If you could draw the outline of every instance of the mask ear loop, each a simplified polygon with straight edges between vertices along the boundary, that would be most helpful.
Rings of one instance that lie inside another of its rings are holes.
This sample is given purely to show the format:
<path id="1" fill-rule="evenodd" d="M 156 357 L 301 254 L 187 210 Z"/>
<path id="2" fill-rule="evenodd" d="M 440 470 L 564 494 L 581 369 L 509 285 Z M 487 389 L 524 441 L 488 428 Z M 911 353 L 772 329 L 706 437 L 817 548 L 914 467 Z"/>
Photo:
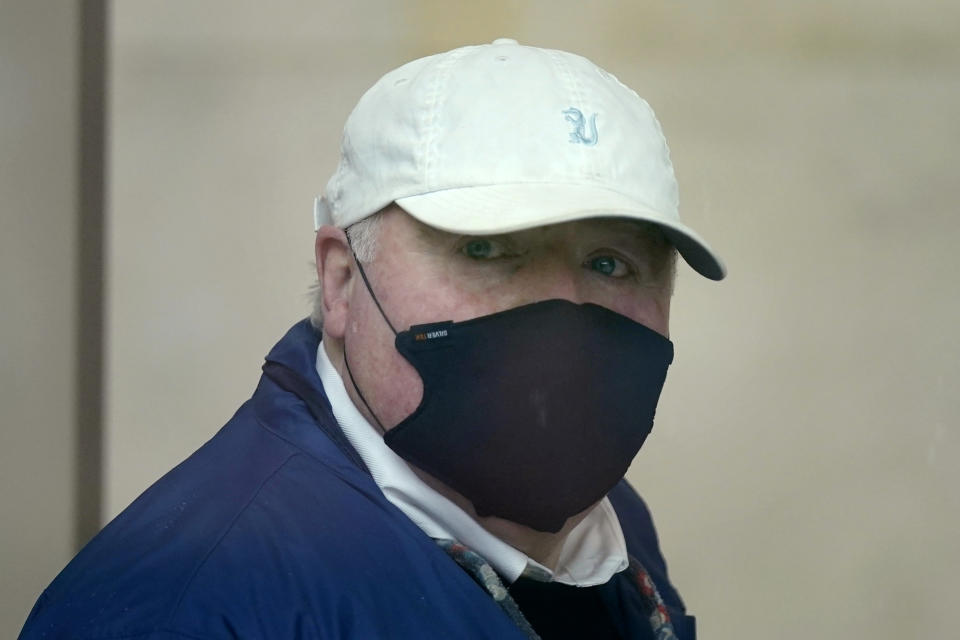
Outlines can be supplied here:
<path id="1" fill-rule="evenodd" d="M 388 318 L 374 293 L 367 276 L 360 261 L 357 258 L 349 236 L 345 231 L 347 242 L 366 288 L 387 325 L 396 337 L 398 333 Z M 347 355 L 346 339 L 344 339 L 344 363 L 349 377 L 357 394 L 370 414 L 374 419 L 381 432 L 381 435 L 385 435 L 386 430 L 381 422 L 367 401 L 355 380 L 350 367 Z"/>
<path id="2" fill-rule="evenodd" d="M 375 294 L 374 293 L 364 269 L 361 263 L 357 258 L 348 234 L 347 237 L 347 242 L 366 288 L 371 296 L 379 311 L 388 326 L 396 337 L 398 333 L 385 313 Z"/>

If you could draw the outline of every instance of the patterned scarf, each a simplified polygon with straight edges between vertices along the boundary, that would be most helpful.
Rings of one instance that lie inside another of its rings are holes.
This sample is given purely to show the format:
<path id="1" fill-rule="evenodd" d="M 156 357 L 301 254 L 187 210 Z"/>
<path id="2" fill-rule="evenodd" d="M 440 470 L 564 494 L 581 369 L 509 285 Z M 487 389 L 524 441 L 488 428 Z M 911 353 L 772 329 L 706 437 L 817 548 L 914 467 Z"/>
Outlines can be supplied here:
<path id="1" fill-rule="evenodd" d="M 524 616 L 495 571 L 486 560 L 460 543 L 446 539 L 437 539 L 436 543 L 487 592 L 501 607 L 510 618 L 527 636 L 531 640 L 541 640 Z M 633 578 L 633 583 L 639 591 L 654 637 L 658 640 L 677 640 L 669 615 L 662 599 L 650 575 L 639 561 L 631 556 L 628 570 Z"/>

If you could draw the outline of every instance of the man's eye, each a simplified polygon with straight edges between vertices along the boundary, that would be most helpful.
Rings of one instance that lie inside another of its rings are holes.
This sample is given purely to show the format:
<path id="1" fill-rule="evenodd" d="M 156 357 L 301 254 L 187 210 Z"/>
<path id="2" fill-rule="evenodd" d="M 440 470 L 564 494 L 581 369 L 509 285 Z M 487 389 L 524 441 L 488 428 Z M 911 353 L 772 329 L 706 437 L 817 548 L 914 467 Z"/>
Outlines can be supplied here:
<path id="1" fill-rule="evenodd" d="M 486 238 L 477 238 L 469 241 L 462 247 L 461 251 L 469 258 L 480 260 L 493 259 L 501 257 L 507 253 L 502 243 Z"/>
<path id="2" fill-rule="evenodd" d="M 595 257 L 588 260 L 585 266 L 594 271 L 606 276 L 618 278 L 627 276 L 631 271 L 624 261 L 612 256 L 605 255 Z"/>

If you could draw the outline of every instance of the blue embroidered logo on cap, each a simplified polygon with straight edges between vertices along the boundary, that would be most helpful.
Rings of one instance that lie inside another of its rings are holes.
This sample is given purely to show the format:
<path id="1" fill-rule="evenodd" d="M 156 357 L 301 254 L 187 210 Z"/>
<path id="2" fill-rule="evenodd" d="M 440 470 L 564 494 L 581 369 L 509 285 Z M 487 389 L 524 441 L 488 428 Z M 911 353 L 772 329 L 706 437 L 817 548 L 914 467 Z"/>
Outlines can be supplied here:
<path id="1" fill-rule="evenodd" d="M 562 112 L 566 120 L 574 126 L 574 130 L 570 132 L 570 142 L 592 146 L 596 145 L 598 140 L 598 135 L 596 123 L 597 113 L 592 114 L 589 121 L 590 135 L 586 135 L 587 122 L 582 112 L 578 109 L 572 107 Z"/>

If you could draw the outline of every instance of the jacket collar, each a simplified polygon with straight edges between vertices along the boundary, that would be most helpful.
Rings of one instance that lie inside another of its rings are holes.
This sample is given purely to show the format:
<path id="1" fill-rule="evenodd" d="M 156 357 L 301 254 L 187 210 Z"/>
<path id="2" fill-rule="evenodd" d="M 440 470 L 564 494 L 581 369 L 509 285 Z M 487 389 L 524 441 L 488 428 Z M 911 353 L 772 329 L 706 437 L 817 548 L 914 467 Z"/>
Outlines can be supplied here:
<path id="1" fill-rule="evenodd" d="M 314 457 L 351 475 L 363 476 L 362 482 L 375 489 L 372 477 L 362 459 L 344 435 L 331 410 L 331 406 L 315 367 L 315 359 L 322 335 L 305 318 L 292 327 L 267 355 L 263 367 L 264 374 L 252 401 L 260 420 L 261 425 Z"/>

